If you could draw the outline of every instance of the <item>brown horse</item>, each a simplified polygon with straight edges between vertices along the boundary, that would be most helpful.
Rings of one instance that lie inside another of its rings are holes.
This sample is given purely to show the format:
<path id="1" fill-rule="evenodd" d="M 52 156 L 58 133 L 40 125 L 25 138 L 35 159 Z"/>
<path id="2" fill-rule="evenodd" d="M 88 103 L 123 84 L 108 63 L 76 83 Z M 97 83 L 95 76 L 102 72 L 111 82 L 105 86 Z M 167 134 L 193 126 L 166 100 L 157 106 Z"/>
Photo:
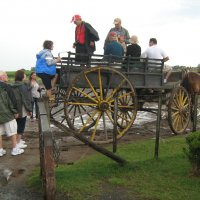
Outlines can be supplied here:
<path id="1" fill-rule="evenodd" d="M 195 95 L 200 95 L 200 74 L 195 72 L 189 72 L 185 70 L 183 70 L 183 77 L 181 85 L 187 90 L 191 97 L 191 119 L 193 122 L 194 112 L 194 107 L 195 99 Z"/>
<path id="2" fill-rule="evenodd" d="M 191 72 L 183 71 L 185 75 L 183 75 L 182 83 L 181 85 L 188 91 L 190 95 L 200 94 L 200 74 L 195 72 Z"/>

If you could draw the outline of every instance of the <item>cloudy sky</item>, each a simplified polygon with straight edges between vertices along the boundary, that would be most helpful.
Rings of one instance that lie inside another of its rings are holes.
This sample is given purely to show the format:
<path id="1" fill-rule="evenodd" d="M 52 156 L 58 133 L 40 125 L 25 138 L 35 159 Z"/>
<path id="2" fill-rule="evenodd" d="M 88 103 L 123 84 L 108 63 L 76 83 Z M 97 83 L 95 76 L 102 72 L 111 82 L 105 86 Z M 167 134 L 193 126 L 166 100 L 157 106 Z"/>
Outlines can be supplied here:
<path id="1" fill-rule="evenodd" d="M 41 50 L 44 40 L 48 39 L 54 41 L 54 49 L 53 53 L 56 57 L 59 52 L 68 51 L 73 51 L 72 46 L 74 39 L 74 33 L 75 25 L 69 22 L 74 14 L 80 14 L 85 22 L 89 22 L 98 32 L 101 40 L 96 43 L 97 47 L 96 53 L 103 54 L 103 44 L 106 36 L 109 30 L 113 25 L 114 18 L 119 17 L 122 19 L 122 25 L 128 30 L 130 35 L 137 35 L 139 39 L 139 43 L 143 52 L 148 46 L 149 37 L 156 37 L 158 41 L 158 45 L 166 51 L 170 58 L 169 65 L 175 65 L 197 66 L 200 62 L 200 0 L 125 0 L 121 1 L 111 0 L 0 0 L 0 23 L 1 27 L 0 34 L 0 70 L 16 70 L 20 68 L 29 69 L 35 65 L 35 54 Z"/>

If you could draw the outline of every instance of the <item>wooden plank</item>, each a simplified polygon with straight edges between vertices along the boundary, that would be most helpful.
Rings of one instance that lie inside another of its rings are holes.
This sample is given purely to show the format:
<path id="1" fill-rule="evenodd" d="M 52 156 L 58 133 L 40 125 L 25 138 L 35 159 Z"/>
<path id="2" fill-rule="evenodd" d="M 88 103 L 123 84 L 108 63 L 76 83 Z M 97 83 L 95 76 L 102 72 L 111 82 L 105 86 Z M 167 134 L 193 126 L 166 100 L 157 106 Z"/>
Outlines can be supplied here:
<path id="1" fill-rule="evenodd" d="M 38 104 L 39 108 L 39 124 L 40 144 L 40 160 L 41 164 L 40 165 L 42 169 L 41 170 L 42 180 L 43 184 L 44 199 L 47 200 L 54 200 L 55 198 L 56 191 L 55 180 L 55 174 L 54 170 L 55 166 L 53 154 L 53 146 L 52 133 L 50 127 L 50 123 L 48 115 L 49 115 L 48 112 L 46 102 L 47 104 L 47 99 L 44 98 L 39 100 Z"/>

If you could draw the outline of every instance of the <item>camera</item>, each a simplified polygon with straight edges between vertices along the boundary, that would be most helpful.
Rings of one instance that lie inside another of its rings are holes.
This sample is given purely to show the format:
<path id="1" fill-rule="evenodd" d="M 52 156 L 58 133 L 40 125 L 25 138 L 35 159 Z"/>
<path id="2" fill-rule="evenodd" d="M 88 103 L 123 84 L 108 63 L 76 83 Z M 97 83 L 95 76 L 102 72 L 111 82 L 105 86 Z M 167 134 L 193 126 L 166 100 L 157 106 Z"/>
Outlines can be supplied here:
<path id="1" fill-rule="evenodd" d="M 77 41 L 75 41 L 73 45 L 75 46 L 79 44 L 79 43 L 78 39 Z"/>

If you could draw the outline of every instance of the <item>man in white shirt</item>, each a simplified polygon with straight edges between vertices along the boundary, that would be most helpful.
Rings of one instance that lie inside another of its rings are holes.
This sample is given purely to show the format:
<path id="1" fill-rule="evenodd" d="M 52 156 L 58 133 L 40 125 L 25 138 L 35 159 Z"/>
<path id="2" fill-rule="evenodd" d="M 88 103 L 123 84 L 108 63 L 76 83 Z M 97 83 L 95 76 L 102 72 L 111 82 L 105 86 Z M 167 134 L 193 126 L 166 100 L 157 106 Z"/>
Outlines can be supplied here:
<path id="1" fill-rule="evenodd" d="M 169 58 L 165 52 L 160 48 L 157 46 L 157 42 L 156 38 L 150 38 L 149 43 L 149 48 L 148 48 L 141 54 L 141 58 L 159 59 L 163 59 L 164 61 L 165 62 L 169 60 Z M 164 80 L 164 83 L 166 83 L 169 76 L 170 76 L 171 72 L 171 67 L 169 67 L 165 66 L 164 69 L 165 74 L 166 72 L 166 76 Z"/>

